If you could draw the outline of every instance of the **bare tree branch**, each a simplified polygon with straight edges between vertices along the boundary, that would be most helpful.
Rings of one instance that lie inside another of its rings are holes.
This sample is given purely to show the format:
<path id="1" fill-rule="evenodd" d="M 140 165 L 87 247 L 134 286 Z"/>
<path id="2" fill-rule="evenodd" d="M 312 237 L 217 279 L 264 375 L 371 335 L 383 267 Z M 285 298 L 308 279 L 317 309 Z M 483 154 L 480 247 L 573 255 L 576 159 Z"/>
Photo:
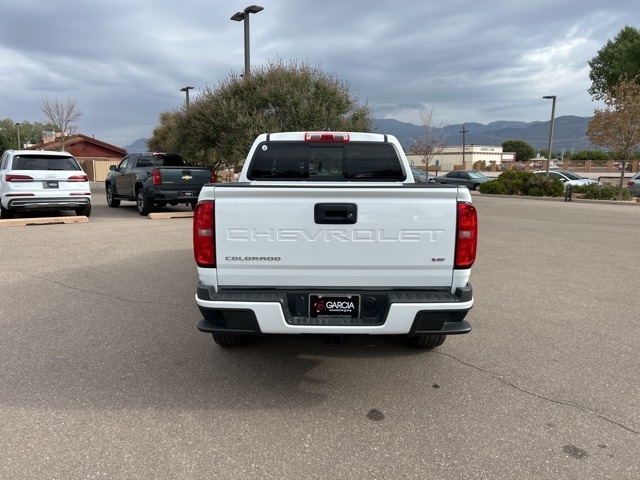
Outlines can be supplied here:
<path id="1" fill-rule="evenodd" d="M 66 101 L 43 99 L 41 109 L 49 121 L 60 131 L 61 137 L 61 150 L 65 150 L 65 137 L 74 134 L 77 128 L 75 124 L 83 114 L 78 110 L 76 101 L 68 99 Z"/>
<path id="2" fill-rule="evenodd" d="M 433 107 L 428 111 L 422 112 L 421 115 L 423 130 L 418 138 L 412 139 L 411 152 L 421 157 L 427 170 L 434 157 L 441 154 L 446 144 L 446 137 L 444 133 L 444 125 L 441 121 L 440 127 L 432 127 L 433 115 Z"/>

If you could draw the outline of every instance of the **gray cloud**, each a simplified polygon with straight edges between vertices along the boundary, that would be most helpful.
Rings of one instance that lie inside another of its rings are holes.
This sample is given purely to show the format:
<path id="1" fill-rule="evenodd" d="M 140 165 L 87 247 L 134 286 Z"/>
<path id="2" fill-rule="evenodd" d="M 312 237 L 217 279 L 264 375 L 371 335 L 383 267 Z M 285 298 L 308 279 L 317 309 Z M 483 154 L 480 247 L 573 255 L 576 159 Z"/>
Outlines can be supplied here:
<path id="1" fill-rule="evenodd" d="M 349 84 L 353 93 L 374 108 L 375 117 L 420 123 L 420 112 L 434 108 L 434 121 L 449 124 L 469 122 L 487 123 L 499 120 L 548 120 L 551 107 L 542 95 L 558 95 L 557 115 L 591 116 L 598 105 L 589 98 L 588 61 L 626 25 L 640 25 L 640 11 L 633 0 L 620 0 L 612 8 L 595 1 L 507 0 L 427 2 L 400 0 L 372 5 L 361 0 L 316 2 L 308 0 L 263 1 L 264 11 L 251 16 L 251 60 L 253 67 L 277 59 L 306 62 L 336 75 Z M 40 108 L 41 99 L 74 99 L 83 113 L 78 131 L 120 146 L 150 135 L 162 111 L 178 108 L 184 103 L 183 85 L 195 86 L 192 95 L 243 69 L 243 25 L 230 20 L 231 15 L 251 3 L 186 0 L 180 3 L 164 0 L 127 2 L 120 0 L 107 2 L 24 0 L 4 5 L 0 31 L 0 117 L 20 121 L 44 121 Z"/>

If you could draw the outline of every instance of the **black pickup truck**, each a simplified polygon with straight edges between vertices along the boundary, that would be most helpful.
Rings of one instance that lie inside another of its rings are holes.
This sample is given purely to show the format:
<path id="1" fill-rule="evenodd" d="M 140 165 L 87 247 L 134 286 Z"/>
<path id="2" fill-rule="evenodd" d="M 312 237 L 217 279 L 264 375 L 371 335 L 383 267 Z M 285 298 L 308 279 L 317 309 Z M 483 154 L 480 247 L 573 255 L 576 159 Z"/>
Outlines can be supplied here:
<path id="1" fill-rule="evenodd" d="M 153 210 L 154 206 L 161 207 L 168 205 L 186 204 L 195 207 L 200 192 L 204 184 L 215 183 L 215 169 L 208 167 L 198 167 L 190 166 L 179 154 L 158 153 L 146 152 L 144 153 L 131 153 L 125 156 L 118 166 L 111 166 L 105 182 L 106 198 L 109 206 L 114 208 L 120 205 L 121 200 L 135 201 L 140 215 L 147 215 Z"/>

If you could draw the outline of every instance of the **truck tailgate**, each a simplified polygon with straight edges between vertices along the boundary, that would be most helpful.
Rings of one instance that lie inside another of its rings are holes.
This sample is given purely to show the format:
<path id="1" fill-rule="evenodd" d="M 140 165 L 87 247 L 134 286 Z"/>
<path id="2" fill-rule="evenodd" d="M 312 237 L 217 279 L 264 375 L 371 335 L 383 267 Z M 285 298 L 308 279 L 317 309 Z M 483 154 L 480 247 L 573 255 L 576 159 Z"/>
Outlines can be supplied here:
<path id="1" fill-rule="evenodd" d="M 209 169 L 201 167 L 181 166 L 170 167 L 161 167 L 161 181 L 162 189 L 167 191 L 178 190 L 195 190 L 199 191 L 205 183 L 211 182 L 211 173 Z"/>
<path id="2" fill-rule="evenodd" d="M 306 186 L 264 186 L 235 184 L 215 186 L 215 233 L 218 285 L 223 288 L 237 286 L 288 288 L 293 287 L 326 287 L 344 288 L 449 287 L 452 282 L 456 230 L 457 188 L 433 188 L 410 185 Z"/>

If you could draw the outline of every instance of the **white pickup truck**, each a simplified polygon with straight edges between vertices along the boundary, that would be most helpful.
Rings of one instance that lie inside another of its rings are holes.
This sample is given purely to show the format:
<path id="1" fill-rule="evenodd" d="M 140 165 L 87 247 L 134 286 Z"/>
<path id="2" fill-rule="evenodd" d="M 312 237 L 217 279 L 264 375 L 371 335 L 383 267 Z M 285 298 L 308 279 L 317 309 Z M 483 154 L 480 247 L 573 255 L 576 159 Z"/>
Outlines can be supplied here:
<path id="1" fill-rule="evenodd" d="M 316 334 L 338 345 L 352 335 L 399 335 L 415 347 L 430 348 L 442 345 L 447 335 L 469 333 L 472 325 L 464 319 L 474 302 L 469 275 L 476 256 L 478 227 L 476 210 L 467 187 L 438 184 L 416 184 L 403 149 L 395 137 L 381 134 L 342 132 L 293 132 L 261 134 L 251 147 L 237 183 L 207 184 L 202 188 L 194 214 L 193 227 L 194 254 L 199 278 L 195 299 L 202 314 L 198 329 L 212 334 L 215 342 L 223 346 L 239 346 L 247 337 L 268 334 Z"/>

